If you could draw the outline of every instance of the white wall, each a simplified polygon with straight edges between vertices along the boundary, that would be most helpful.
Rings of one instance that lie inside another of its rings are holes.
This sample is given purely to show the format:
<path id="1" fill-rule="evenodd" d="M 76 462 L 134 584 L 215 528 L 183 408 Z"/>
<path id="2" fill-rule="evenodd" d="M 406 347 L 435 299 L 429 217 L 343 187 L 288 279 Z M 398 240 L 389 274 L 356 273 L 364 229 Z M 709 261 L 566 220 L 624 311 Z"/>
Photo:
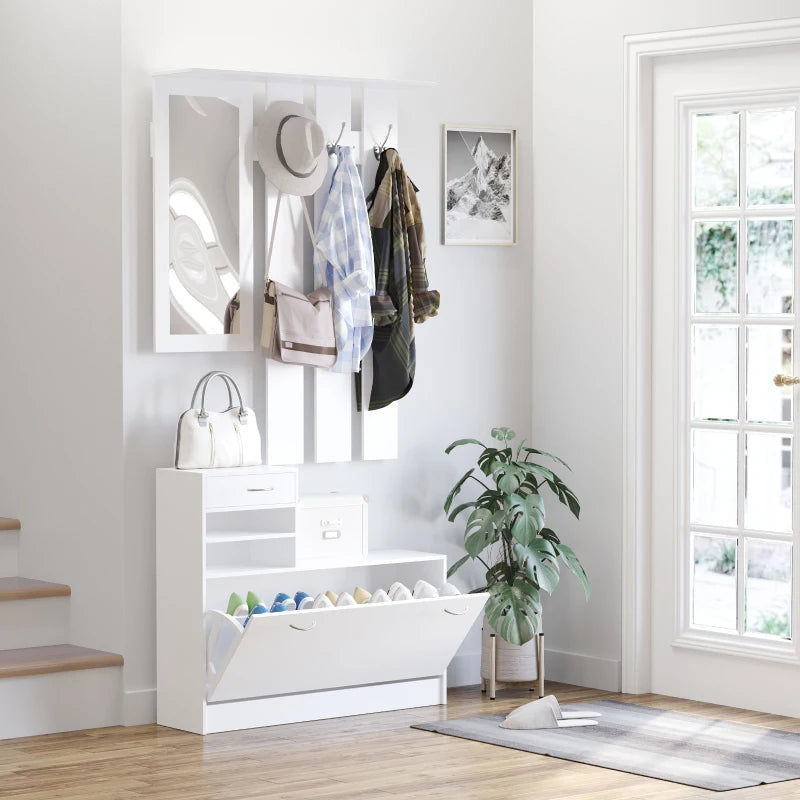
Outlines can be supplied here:
<path id="1" fill-rule="evenodd" d="M 564 678 L 613 689 L 618 683 L 621 642 L 620 584 L 622 499 L 621 468 L 622 421 L 623 183 L 623 36 L 632 34 L 800 16 L 798 0 L 674 0 L 658 3 L 635 0 L 535 0 L 533 24 L 534 80 L 534 195 L 533 384 L 534 435 L 540 446 L 564 455 L 574 469 L 574 485 L 584 505 L 581 523 L 569 522 L 563 512 L 553 515 L 584 561 L 593 584 L 593 597 L 587 606 L 575 581 L 565 580 L 547 607 L 547 647 L 583 656 L 562 662 Z"/>
<path id="2" fill-rule="evenodd" d="M 49 0 L 0 0 L 0 95 L 3 109 L 0 127 L 0 381 L 0 513 L 22 519 L 20 566 L 22 574 L 71 584 L 71 641 L 117 651 L 123 647 L 121 584 L 122 578 L 122 305 L 120 176 L 121 152 L 119 31 L 120 9 L 116 3 L 88 0 L 75 4 Z"/>
<path id="3" fill-rule="evenodd" d="M 350 490 L 369 494 L 372 545 L 409 546 L 458 553 L 459 530 L 447 523 L 440 507 L 451 483 L 464 471 L 468 453 L 445 457 L 443 450 L 455 437 L 487 435 L 492 425 L 509 424 L 526 434 L 530 426 L 531 340 L 529 302 L 531 288 L 530 175 L 532 59 L 530 45 L 531 7 L 526 0 L 508 0 L 501 15 L 490 17 L 497 30 L 486 30 L 486 4 L 477 0 L 412 1 L 385 12 L 369 0 L 281 4 L 252 0 L 235 3 L 123 0 L 122 15 L 124 364 L 125 370 L 124 454 L 126 666 L 129 720 L 143 716 L 155 682 L 154 467 L 170 464 L 176 416 L 187 406 L 196 379 L 210 368 L 225 368 L 240 379 L 247 396 L 263 416 L 264 360 L 257 354 L 180 355 L 152 354 L 151 189 L 147 136 L 151 73 L 175 68 L 202 67 L 437 81 L 439 87 L 403 92 L 400 111 L 400 151 L 419 188 L 428 241 L 428 269 L 432 286 L 442 292 L 440 316 L 417 328 L 418 360 L 415 386 L 400 408 L 400 459 L 393 462 L 303 466 L 301 491 Z M 444 247 L 440 245 L 441 125 L 445 122 L 518 126 L 520 133 L 520 243 L 516 248 Z M 467 659 L 467 680 L 477 682 L 477 655 Z M 464 648 L 476 655 L 479 642 L 473 638 Z M 256 264 L 263 263 L 263 244 L 256 251 Z"/>

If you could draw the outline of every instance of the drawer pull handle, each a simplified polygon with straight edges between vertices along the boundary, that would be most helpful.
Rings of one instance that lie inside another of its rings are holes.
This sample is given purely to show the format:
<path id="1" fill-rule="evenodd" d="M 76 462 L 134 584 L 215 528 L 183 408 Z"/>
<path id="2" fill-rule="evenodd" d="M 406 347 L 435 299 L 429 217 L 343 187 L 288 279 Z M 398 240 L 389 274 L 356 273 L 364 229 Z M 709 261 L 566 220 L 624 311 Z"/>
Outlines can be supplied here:
<path id="1" fill-rule="evenodd" d="M 308 627 L 303 627 L 292 624 L 290 624 L 290 628 L 300 631 L 306 632 L 312 630 L 316 625 L 316 621 L 312 621 Z"/>
<path id="2" fill-rule="evenodd" d="M 324 530 L 322 533 L 322 538 L 326 540 L 331 540 L 340 538 L 342 534 L 341 530 L 337 530 Z"/>
<path id="3" fill-rule="evenodd" d="M 468 608 L 459 611 L 455 611 L 445 608 L 444 610 L 446 614 L 454 615 L 458 616 L 467 614 L 468 612 Z"/>
<path id="4" fill-rule="evenodd" d="M 265 488 L 248 488 L 247 491 L 250 492 L 269 492 L 274 490 L 274 487 L 267 487 Z"/>

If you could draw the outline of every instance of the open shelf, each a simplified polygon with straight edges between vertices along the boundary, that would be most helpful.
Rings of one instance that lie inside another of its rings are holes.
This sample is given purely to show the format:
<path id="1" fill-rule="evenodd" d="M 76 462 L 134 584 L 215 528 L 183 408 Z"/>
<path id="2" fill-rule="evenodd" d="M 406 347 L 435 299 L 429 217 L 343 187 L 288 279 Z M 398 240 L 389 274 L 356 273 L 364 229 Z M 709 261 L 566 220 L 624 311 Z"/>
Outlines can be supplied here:
<path id="1" fill-rule="evenodd" d="M 366 558 L 343 560 L 319 559 L 299 561 L 293 566 L 260 567 L 250 564 L 233 564 L 222 566 L 208 566 L 206 572 L 207 579 L 221 579 L 255 575 L 268 575 L 282 573 L 296 573 L 369 566 L 400 564 L 420 562 L 442 561 L 445 556 L 418 551 L 392 550 L 376 550 L 369 552 Z"/>
<path id="2" fill-rule="evenodd" d="M 296 534 L 293 532 L 243 532 L 215 532 L 206 534 L 206 544 L 222 544 L 226 543 L 281 539 L 295 538 Z"/>

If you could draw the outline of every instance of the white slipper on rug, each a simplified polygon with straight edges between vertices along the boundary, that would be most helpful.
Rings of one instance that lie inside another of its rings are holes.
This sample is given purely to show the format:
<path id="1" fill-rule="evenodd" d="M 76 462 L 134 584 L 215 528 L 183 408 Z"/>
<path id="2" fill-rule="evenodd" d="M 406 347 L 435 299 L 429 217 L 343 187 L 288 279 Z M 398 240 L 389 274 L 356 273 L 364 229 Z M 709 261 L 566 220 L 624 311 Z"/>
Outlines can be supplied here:
<path id="1" fill-rule="evenodd" d="M 557 719 L 582 719 L 597 718 L 603 715 L 598 712 L 568 711 L 564 711 L 560 705 L 555 695 L 547 695 L 541 700 L 549 702 L 553 709 Z"/>
<path id="2" fill-rule="evenodd" d="M 602 715 L 596 712 L 572 711 L 563 711 L 557 699 L 554 695 L 548 695 L 531 703 L 521 706 L 509 713 L 508 717 L 512 717 L 523 712 L 527 707 L 533 703 L 537 703 L 548 704 L 553 709 L 556 719 L 583 719 L 596 718 Z"/>
<path id="3" fill-rule="evenodd" d="M 589 726 L 598 724 L 595 719 L 577 718 L 559 719 L 551 702 L 546 698 L 541 698 L 512 711 L 499 726 L 504 728 L 520 730 L 557 728 L 580 727 Z"/>

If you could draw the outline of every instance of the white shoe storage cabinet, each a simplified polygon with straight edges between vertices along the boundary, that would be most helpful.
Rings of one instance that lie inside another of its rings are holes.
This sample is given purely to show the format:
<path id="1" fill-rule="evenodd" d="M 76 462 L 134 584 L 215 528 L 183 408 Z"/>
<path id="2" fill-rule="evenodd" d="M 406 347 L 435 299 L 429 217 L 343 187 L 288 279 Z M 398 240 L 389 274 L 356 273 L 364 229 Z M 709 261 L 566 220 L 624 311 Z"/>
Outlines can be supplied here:
<path id="1" fill-rule="evenodd" d="M 299 545 L 297 471 L 291 468 L 252 467 L 221 470 L 157 470 L 157 648 L 157 723 L 200 734 L 446 703 L 446 667 L 485 605 L 487 594 L 479 594 L 258 615 L 246 626 L 222 612 L 232 591 L 255 591 L 268 605 L 277 592 L 352 591 L 356 584 L 373 591 L 399 580 L 411 587 L 421 578 L 439 587 L 446 579 L 445 555 L 401 550 L 377 550 L 354 556 L 324 558 L 307 556 L 308 548 Z"/>

